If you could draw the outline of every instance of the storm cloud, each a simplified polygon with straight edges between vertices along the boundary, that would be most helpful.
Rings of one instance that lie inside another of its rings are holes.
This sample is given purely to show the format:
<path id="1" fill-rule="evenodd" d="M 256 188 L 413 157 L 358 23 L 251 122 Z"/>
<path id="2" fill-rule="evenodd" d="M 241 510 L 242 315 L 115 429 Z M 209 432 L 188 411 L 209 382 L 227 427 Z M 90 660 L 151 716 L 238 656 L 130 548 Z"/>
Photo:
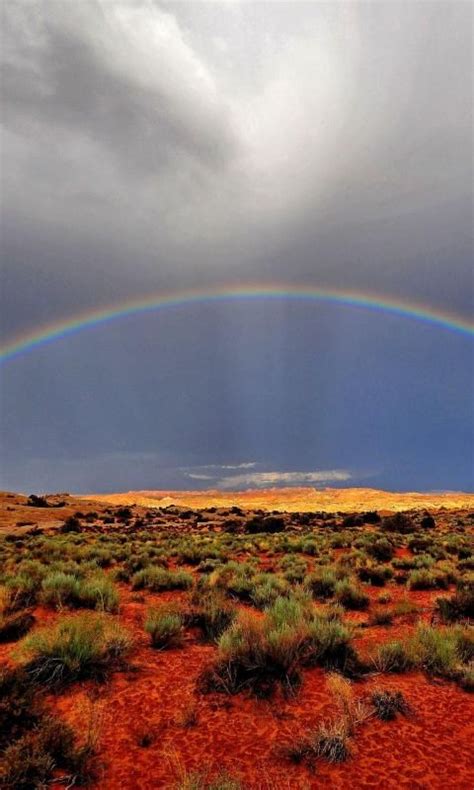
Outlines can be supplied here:
<path id="1" fill-rule="evenodd" d="M 15 0 L 2 4 L 2 204 L 3 332 L 4 338 L 84 310 L 170 288 L 278 281 L 357 289 L 422 303 L 467 316 L 472 306 L 472 4 L 461 2 L 314 2 L 156 2 L 152 0 Z M 309 405 L 286 391 L 288 370 L 299 359 L 324 414 L 343 416 L 343 389 L 333 392 L 326 376 L 338 377 L 336 359 L 359 368 L 347 348 L 348 326 L 343 316 L 323 313 L 316 327 L 304 316 L 299 330 L 288 329 L 289 313 L 279 309 L 271 338 L 264 322 L 245 312 L 245 327 L 230 315 L 212 312 L 173 325 L 174 368 L 169 350 L 160 350 L 160 365 L 175 376 L 182 343 L 192 343 L 189 327 L 208 344 L 215 344 L 223 380 L 214 382 L 213 354 L 195 349 L 200 367 L 182 351 L 193 377 L 205 376 L 206 397 L 196 394 L 208 433 L 191 424 L 171 389 L 165 396 L 169 425 L 177 418 L 187 427 L 189 442 L 166 426 L 148 442 L 144 424 L 154 414 L 146 386 L 168 387 L 169 379 L 150 382 L 135 358 L 151 360 L 149 324 L 131 328 L 129 337 L 109 346 L 105 330 L 95 344 L 95 371 L 133 369 L 115 408 L 136 399 L 129 435 L 116 441 L 118 417 L 107 413 L 98 394 L 87 417 L 100 428 L 101 451 L 81 439 L 68 473 L 59 470 L 58 448 L 65 431 L 60 403 L 56 405 L 57 443 L 49 435 L 51 472 L 43 465 L 44 434 L 37 424 L 27 440 L 28 401 L 19 392 L 31 375 L 42 392 L 44 371 L 30 368 L 6 375 L 4 411 L 15 403 L 18 423 L 5 431 L 10 461 L 7 483 L 28 482 L 72 479 L 86 457 L 103 485 L 114 477 L 122 480 L 123 451 L 142 471 L 151 452 L 168 459 L 155 467 L 167 485 L 188 480 L 183 466 L 196 467 L 192 474 L 213 477 L 201 464 L 237 466 L 256 454 L 257 471 L 223 472 L 219 484 L 257 485 L 265 468 L 288 475 L 371 468 L 371 453 L 356 464 L 356 453 L 331 454 L 326 425 L 310 435 L 313 449 L 300 465 L 295 441 L 285 429 L 278 449 L 269 435 L 291 412 L 297 436 L 301 436 L 298 409 L 310 420 Z M 382 353 L 401 369 L 414 346 L 401 334 L 401 349 L 381 352 L 369 329 L 349 326 L 367 361 Z M 429 391 L 439 365 L 420 338 L 419 357 L 409 372 Z M 436 401 L 430 424 L 469 413 L 466 401 L 454 405 L 448 392 L 442 405 Z M 324 376 L 317 383 L 303 349 L 306 341 L 327 361 Z M 53 348 L 50 359 L 80 369 L 85 351 L 72 343 L 65 358 Z M 65 403 L 80 384 L 73 374 L 61 381 Z M 455 363 L 462 387 L 469 375 L 464 349 Z M 462 467 L 469 455 L 462 438 L 457 458 Z M 378 368 L 379 386 L 387 386 L 391 373 Z M 354 448 L 365 441 L 368 429 L 353 437 Z M 267 346 L 261 359 L 256 349 L 263 337 Z M 394 482 L 410 477 L 398 467 Z M 443 477 L 441 466 L 431 480 L 436 485 Z M 262 435 L 268 412 L 275 420 Z M 166 463 L 179 474 L 165 476 Z M 463 435 L 455 417 L 455 436 Z M 386 457 L 375 463 L 386 469 Z"/>
<path id="2" fill-rule="evenodd" d="M 36 314 L 43 317 L 42 292 L 72 278 L 80 305 L 128 295 L 187 281 L 236 280 L 246 275 L 339 283 L 342 270 L 349 286 L 408 293 L 437 302 L 443 273 L 440 255 L 450 245 L 451 266 L 466 271 L 471 183 L 470 3 L 311 4 L 259 3 L 192 4 L 85 0 L 79 3 L 17 1 L 3 5 L 3 190 L 7 260 L 6 288 L 17 288 L 16 268 L 39 273 Z M 446 277 L 447 296 L 455 307 L 465 308 L 465 295 Z M 422 285 L 428 261 L 434 286 Z M 67 305 L 52 303 L 49 308 L 60 315 Z M 96 287 L 106 267 L 108 286 Z"/>

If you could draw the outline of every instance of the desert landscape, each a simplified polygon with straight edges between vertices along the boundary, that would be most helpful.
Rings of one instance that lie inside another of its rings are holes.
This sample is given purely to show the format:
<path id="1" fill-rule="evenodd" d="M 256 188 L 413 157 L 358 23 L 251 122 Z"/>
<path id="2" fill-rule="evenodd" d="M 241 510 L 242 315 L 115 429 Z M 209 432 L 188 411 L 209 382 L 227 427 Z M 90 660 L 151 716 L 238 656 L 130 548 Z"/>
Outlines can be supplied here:
<path id="1" fill-rule="evenodd" d="M 1 494 L 0 732 L 2 752 L 1 782 L 9 788 L 71 787 L 83 784 L 107 790 L 157 787 L 181 790 L 256 790 L 260 788 L 454 788 L 472 790 L 474 771 L 471 749 L 474 639 L 471 622 L 474 615 L 473 557 L 474 495 L 465 494 L 402 494 L 356 489 L 336 490 L 286 489 L 237 493 L 151 491 L 81 497 L 64 494 L 37 496 Z"/>
<path id="2" fill-rule="evenodd" d="M 474 790 L 474 535 L 473 96 L 474 3 L 463 0 L 301 0 L 2 0 L 0 19 L 0 214 L 0 789 L 29 790 Z"/>

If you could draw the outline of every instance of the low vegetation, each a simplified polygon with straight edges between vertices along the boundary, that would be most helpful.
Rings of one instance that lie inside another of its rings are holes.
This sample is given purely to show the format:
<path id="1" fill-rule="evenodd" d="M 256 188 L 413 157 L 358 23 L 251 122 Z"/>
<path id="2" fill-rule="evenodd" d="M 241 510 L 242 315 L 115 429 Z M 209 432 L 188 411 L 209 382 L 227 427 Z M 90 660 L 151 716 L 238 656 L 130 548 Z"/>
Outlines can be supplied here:
<path id="1" fill-rule="evenodd" d="M 55 626 L 41 629 L 26 637 L 21 647 L 22 654 L 25 658 L 25 671 L 34 681 L 56 689 L 73 681 L 89 678 L 104 679 L 114 669 L 122 667 L 131 647 L 131 641 L 126 631 L 115 622 L 98 615 L 82 614 L 59 620 Z"/>
<path id="2" fill-rule="evenodd" d="M 120 506 L 70 508 L 63 513 L 63 494 L 23 501 L 27 517 L 15 516 L 15 529 L 0 536 L 0 643 L 7 667 L 0 676 L 0 749 L 5 753 L 0 780 L 6 787 L 43 788 L 57 781 L 71 787 L 87 781 L 96 763 L 91 739 L 85 745 L 61 719 L 62 696 L 100 695 L 109 704 L 106 691 L 143 679 L 147 689 L 153 689 L 154 673 L 186 688 L 186 700 L 169 722 L 173 737 L 202 735 L 200 729 L 210 710 L 221 727 L 228 709 L 241 707 L 231 695 L 247 695 L 243 705 L 272 716 L 272 731 L 278 731 L 286 710 L 286 697 L 299 694 L 298 705 L 306 706 L 305 688 L 318 683 L 332 704 L 302 735 L 283 747 L 284 757 L 302 765 L 287 781 L 304 787 L 305 770 L 357 758 L 357 735 L 364 726 L 391 726 L 395 717 L 411 716 L 410 687 L 429 678 L 443 678 L 443 694 L 455 683 L 465 692 L 474 690 L 474 655 L 472 621 L 474 616 L 472 531 L 474 514 L 414 511 L 383 517 L 376 513 L 274 513 L 237 507 L 194 509 L 170 506 L 150 509 Z M 175 788 L 203 790 L 237 790 L 245 786 L 231 776 L 217 773 L 183 767 Z M 161 740 L 161 701 L 156 718 L 140 721 L 140 730 L 133 731 L 130 749 L 153 749 Z M 411 672 L 403 681 L 403 691 L 385 686 L 401 672 Z M 56 527 L 44 530 L 34 522 L 51 514 Z M 177 776 L 169 771 L 169 788 Z M 272 698 L 263 704 L 254 697 Z M 281 750 L 271 754 L 281 760 Z"/>

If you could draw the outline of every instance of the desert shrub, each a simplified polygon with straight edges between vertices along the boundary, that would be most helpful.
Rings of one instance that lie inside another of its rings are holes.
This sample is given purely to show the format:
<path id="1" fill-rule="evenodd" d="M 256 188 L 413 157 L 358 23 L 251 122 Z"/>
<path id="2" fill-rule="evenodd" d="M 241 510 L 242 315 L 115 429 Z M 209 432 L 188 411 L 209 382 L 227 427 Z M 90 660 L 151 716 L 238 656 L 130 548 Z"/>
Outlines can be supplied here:
<path id="1" fill-rule="evenodd" d="M 375 689 L 370 696 L 370 701 L 378 718 L 385 721 L 395 719 L 398 713 L 405 716 L 412 712 L 402 693 L 397 690 L 381 690 Z"/>
<path id="2" fill-rule="evenodd" d="M 216 683 L 216 690 L 225 690 L 231 694 L 247 688 L 257 694 L 265 696 L 273 691 L 277 683 L 291 687 L 297 685 L 301 679 L 299 669 L 303 644 L 303 635 L 299 628 L 293 626 L 273 627 L 267 617 L 262 620 L 249 613 L 242 613 L 238 618 L 220 638 L 218 645 L 219 651 L 218 662 L 214 668 Z"/>
<path id="3" fill-rule="evenodd" d="M 416 535 L 408 540 L 407 546 L 414 554 L 418 554 L 422 552 L 426 552 L 430 553 L 430 551 L 433 547 L 433 543 L 432 538 L 424 535 Z"/>
<path id="4" fill-rule="evenodd" d="M 370 564 L 361 566 L 357 571 L 357 575 L 362 582 L 367 582 L 375 586 L 384 586 L 387 580 L 393 577 L 393 572 L 390 568 L 383 565 L 371 565 Z"/>
<path id="5" fill-rule="evenodd" d="M 303 666 L 319 664 L 353 672 L 357 665 L 357 657 L 350 644 L 350 633 L 344 625 L 336 620 L 324 619 L 315 615 L 309 598 L 302 595 L 287 598 L 279 597 L 261 618 L 249 612 L 241 612 L 230 628 L 224 632 L 219 640 L 217 662 L 203 675 L 201 687 L 205 690 L 213 689 L 235 693 L 246 688 L 258 694 L 270 694 L 278 683 L 287 688 L 295 688 L 301 680 L 301 670 Z"/>
<path id="6" fill-rule="evenodd" d="M 55 778 L 59 769 L 61 775 L 73 780 L 75 785 L 82 784 L 89 774 L 87 767 L 93 752 L 90 743 L 81 748 L 75 747 L 75 736 L 70 727 L 61 720 L 44 716 L 34 729 L 28 732 L 8 746 L 3 757 L 3 778 L 7 787 L 13 787 L 19 790 L 31 790 L 31 788 L 43 788 Z"/>
<path id="7" fill-rule="evenodd" d="M 435 519 L 431 515 L 427 513 L 421 520 L 420 525 L 423 529 L 431 529 L 435 528 L 436 524 Z"/>
<path id="8" fill-rule="evenodd" d="M 370 599 L 366 593 L 355 585 L 349 580 L 342 580 L 336 583 L 335 592 L 336 600 L 347 609 L 356 610 L 364 610 L 368 608 Z"/>
<path id="9" fill-rule="evenodd" d="M 456 678 L 458 685 L 464 690 L 473 693 L 474 691 L 474 668 L 467 666 L 469 667 L 462 667 L 459 671 Z"/>
<path id="10" fill-rule="evenodd" d="M 424 624 L 420 624 L 409 644 L 417 666 L 432 674 L 448 676 L 452 675 L 457 668 L 459 663 L 472 659 L 472 649 L 474 644 L 460 628 L 443 629 L 437 629 Z"/>
<path id="11" fill-rule="evenodd" d="M 374 659 L 375 666 L 379 671 L 388 672 L 401 672 L 416 668 L 421 669 L 430 674 L 456 679 L 461 671 L 465 671 L 463 665 L 468 664 L 474 659 L 474 640 L 468 632 L 459 627 L 437 629 L 425 624 L 420 624 L 411 638 L 404 643 L 398 641 L 385 644 L 380 647 Z"/>
<path id="12" fill-rule="evenodd" d="M 81 605 L 87 608 L 93 608 L 97 610 L 112 613 L 118 611 L 119 601 L 119 594 L 112 581 L 106 575 L 95 575 L 81 582 L 79 593 L 79 600 Z"/>
<path id="13" fill-rule="evenodd" d="M 73 732 L 65 723 L 54 718 L 46 710 L 42 696 L 30 679 L 20 668 L 1 671 L 0 676 L 0 748 L 2 752 L 2 760 L 0 764 L 0 785 L 21 790 L 29 790 L 46 787 L 52 781 L 64 778 L 76 785 L 82 784 L 91 775 L 92 769 L 91 761 L 94 751 L 94 741 L 89 736 L 81 747 L 76 746 Z"/>
<path id="14" fill-rule="evenodd" d="M 397 673 L 407 671 L 414 667 L 414 661 L 407 648 L 401 641 L 393 641 L 381 645 L 374 657 L 374 662 L 376 669 L 380 672 L 386 672 Z"/>
<path id="15" fill-rule="evenodd" d="M 410 589 L 419 590 L 434 589 L 438 588 L 447 589 L 449 585 L 449 576 L 441 571 L 432 571 L 422 568 L 421 569 L 413 570 L 409 575 L 407 584 Z"/>
<path id="16" fill-rule="evenodd" d="M 211 779 L 206 773 L 195 771 L 188 773 L 183 773 L 182 775 L 174 786 L 173 790 L 243 790 L 243 787 L 239 780 L 234 778 L 224 771 Z"/>
<path id="17" fill-rule="evenodd" d="M 24 671 L 19 666 L 11 669 L 5 667 L 0 670 L 0 752 L 11 742 L 17 739 L 26 731 L 34 726 L 38 721 L 40 714 L 39 697 Z"/>
<path id="18" fill-rule="evenodd" d="M 154 592 L 158 592 L 166 590 L 187 589 L 191 587 L 193 583 L 193 578 L 191 574 L 184 571 L 170 571 L 160 567 L 150 566 L 134 574 L 131 581 L 132 589 L 141 589 L 145 588 Z"/>
<path id="19" fill-rule="evenodd" d="M 10 614 L 4 611 L 0 610 L 0 643 L 15 641 L 24 636 L 33 626 L 35 622 L 35 617 L 29 612 L 22 611 Z"/>
<path id="20" fill-rule="evenodd" d="M 43 579 L 41 597 L 44 604 L 54 606 L 58 608 L 70 604 L 75 604 L 79 597 L 79 592 L 80 582 L 76 576 L 57 571 L 49 574 Z"/>
<path id="21" fill-rule="evenodd" d="M 286 579 L 277 575 L 269 573 L 264 573 L 255 575 L 250 592 L 250 601 L 258 608 L 263 609 L 270 606 L 280 597 L 289 593 L 290 589 L 289 585 Z"/>
<path id="22" fill-rule="evenodd" d="M 36 494 L 30 494 L 27 501 L 27 506 L 41 508 L 49 508 L 50 506 L 46 498 L 42 496 L 34 495 Z"/>
<path id="23" fill-rule="evenodd" d="M 75 516 L 69 516 L 65 521 L 61 527 L 59 528 L 59 532 L 62 534 L 77 533 L 81 532 L 82 528 L 79 519 Z"/>
<path id="24" fill-rule="evenodd" d="M 245 531 L 250 534 L 255 534 L 261 532 L 275 533 L 284 531 L 285 527 L 285 522 L 283 518 L 274 516 L 256 516 L 245 523 Z"/>
<path id="25" fill-rule="evenodd" d="M 455 594 L 448 598 L 438 598 L 436 601 L 436 607 L 441 617 L 444 621 L 451 622 L 466 619 L 474 619 L 474 584 L 470 583 L 464 587 L 461 584 Z"/>
<path id="26" fill-rule="evenodd" d="M 9 611 L 15 611 L 33 606 L 36 602 L 40 581 L 33 577 L 21 574 L 7 577 L 3 583 L 8 593 L 9 599 Z"/>
<path id="27" fill-rule="evenodd" d="M 131 508 L 127 506 L 117 508 L 115 515 L 117 519 L 121 522 L 126 522 L 130 520 L 133 516 L 133 512 Z"/>
<path id="28" fill-rule="evenodd" d="M 357 675 L 362 670 L 362 666 L 351 644 L 351 633 L 347 626 L 335 619 L 326 619 L 322 617 L 315 617 L 310 622 L 308 627 L 307 648 L 302 660 L 305 665 L 317 665 L 336 670 L 352 675 Z"/>
<path id="29" fill-rule="evenodd" d="M 313 770 L 318 759 L 323 759 L 330 763 L 340 763 L 346 761 L 351 755 L 349 743 L 349 737 L 344 719 L 340 718 L 329 722 L 322 722 L 317 729 L 306 737 L 296 740 L 285 750 L 287 755 L 292 762 L 306 764 Z"/>
<path id="30" fill-rule="evenodd" d="M 43 578 L 41 598 L 46 605 L 52 605 L 58 608 L 65 606 L 92 608 L 102 611 L 113 612 L 117 611 L 119 602 L 119 595 L 111 580 L 106 575 L 95 575 L 85 579 L 78 579 L 77 576 L 59 571 L 54 571 Z"/>
<path id="31" fill-rule="evenodd" d="M 369 555 L 382 562 L 390 561 L 394 555 L 394 546 L 387 538 L 382 537 L 367 545 L 366 550 Z"/>
<path id="32" fill-rule="evenodd" d="M 244 601 L 251 601 L 251 595 L 254 590 L 254 583 L 256 574 L 255 567 L 249 563 L 239 563 L 232 561 L 221 568 L 211 573 L 209 581 L 211 587 L 217 589 L 224 590 L 231 596 Z M 262 573 L 259 580 L 262 581 Z"/>
<path id="33" fill-rule="evenodd" d="M 398 512 L 393 515 L 383 518 L 381 524 L 381 530 L 388 532 L 397 532 L 402 534 L 406 534 L 415 531 L 415 525 L 412 519 L 408 515 Z"/>
<path id="34" fill-rule="evenodd" d="M 309 588 L 314 597 L 324 599 L 330 598 L 334 595 L 337 582 L 336 575 L 332 569 L 322 569 L 307 575 L 304 580 L 305 586 Z"/>
<path id="35" fill-rule="evenodd" d="M 369 621 L 369 625 L 378 626 L 382 626 L 391 625 L 393 622 L 393 613 L 389 610 L 379 610 L 374 611 L 371 616 Z"/>
<path id="36" fill-rule="evenodd" d="M 298 583 L 302 582 L 307 572 L 307 563 L 300 558 L 291 555 L 283 558 L 278 565 L 279 569 L 284 572 L 284 578 L 290 583 Z"/>
<path id="37" fill-rule="evenodd" d="M 201 596 L 199 602 L 193 608 L 190 619 L 190 624 L 197 626 L 202 630 L 203 635 L 206 640 L 211 641 L 217 640 L 226 629 L 230 627 L 236 616 L 236 610 L 224 599 L 222 595 L 215 591 L 211 591 Z"/>
<path id="38" fill-rule="evenodd" d="M 164 609 L 150 609 L 147 614 L 144 627 L 146 631 L 150 636 L 153 648 L 163 649 L 181 645 L 182 640 L 183 620 L 182 616 L 177 612 Z"/>
<path id="39" fill-rule="evenodd" d="M 131 641 L 128 633 L 117 624 L 100 615 L 83 614 L 62 619 L 53 627 L 44 628 L 26 637 L 23 646 L 23 653 L 26 657 L 25 670 L 34 680 L 52 687 L 57 687 L 73 681 L 89 677 L 103 679 L 110 670 L 120 667 L 131 646 Z"/>
<path id="40" fill-rule="evenodd" d="M 394 604 L 393 609 L 394 615 L 398 616 L 402 616 L 417 615 L 420 611 L 419 605 L 409 600 L 409 598 L 405 597 Z"/>
<path id="41" fill-rule="evenodd" d="M 377 511 L 368 511 L 363 514 L 364 523 L 367 524 L 377 524 L 381 522 L 381 517 L 378 513 Z"/>

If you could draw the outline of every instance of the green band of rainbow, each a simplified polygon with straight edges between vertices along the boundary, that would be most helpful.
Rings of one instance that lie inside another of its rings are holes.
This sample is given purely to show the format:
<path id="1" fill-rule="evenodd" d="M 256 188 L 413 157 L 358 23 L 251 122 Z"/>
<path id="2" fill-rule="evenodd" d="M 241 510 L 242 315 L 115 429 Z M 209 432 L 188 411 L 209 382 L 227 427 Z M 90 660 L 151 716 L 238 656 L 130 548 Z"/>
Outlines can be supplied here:
<path id="1" fill-rule="evenodd" d="M 347 290 L 327 289 L 284 284 L 260 285 L 244 285 L 185 290 L 157 294 L 108 306 L 99 310 L 81 313 L 67 320 L 55 322 L 17 336 L 0 347 L 0 360 L 5 361 L 50 342 L 63 338 L 89 328 L 93 328 L 120 318 L 170 307 L 177 307 L 199 303 L 248 299 L 286 299 L 319 302 L 360 308 L 392 314 L 401 317 L 425 322 L 438 328 L 460 333 L 469 336 L 474 335 L 474 323 L 463 317 L 416 303 L 399 301 L 383 296 Z"/>

